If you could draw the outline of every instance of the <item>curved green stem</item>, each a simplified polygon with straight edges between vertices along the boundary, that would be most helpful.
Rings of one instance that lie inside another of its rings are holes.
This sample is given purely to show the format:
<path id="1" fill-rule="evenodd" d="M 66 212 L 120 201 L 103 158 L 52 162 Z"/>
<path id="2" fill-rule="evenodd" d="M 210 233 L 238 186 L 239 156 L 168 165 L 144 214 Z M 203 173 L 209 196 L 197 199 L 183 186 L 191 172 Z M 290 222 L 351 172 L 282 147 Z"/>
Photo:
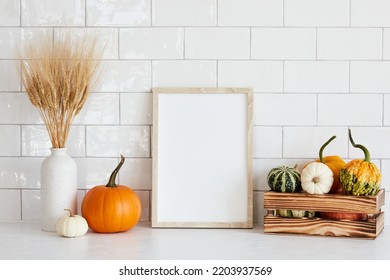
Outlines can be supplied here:
<path id="1" fill-rule="evenodd" d="M 116 182 L 115 184 L 116 177 L 125 160 L 125 158 L 122 154 L 121 157 L 121 159 L 119 164 L 118 165 L 111 174 L 111 175 L 107 184 L 106 187 L 110 187 L 113 188 L 117 187 Z"/>
<path id="2" fill-rule="evenodd" d="M 350 128 L 349 131 L 349 139 L 353 147 L 361 149 L 364 153 L 365 158 L 364 160 L 368 162 L 370 162 L 370 154 L 367 148 L 360 144 L 355 144 L 355 143 L 352 137 L 351 130 Z"/>
<path id="3" fill-rule="evenodd" d="M 321 163 L 324 163 L 323 158 L 323 151 L 328 144 L 336 138 L 335 134 L 334 136 L 333 136 L 326 142 L 321 146 L 319 153 L 319 158 Z"/>

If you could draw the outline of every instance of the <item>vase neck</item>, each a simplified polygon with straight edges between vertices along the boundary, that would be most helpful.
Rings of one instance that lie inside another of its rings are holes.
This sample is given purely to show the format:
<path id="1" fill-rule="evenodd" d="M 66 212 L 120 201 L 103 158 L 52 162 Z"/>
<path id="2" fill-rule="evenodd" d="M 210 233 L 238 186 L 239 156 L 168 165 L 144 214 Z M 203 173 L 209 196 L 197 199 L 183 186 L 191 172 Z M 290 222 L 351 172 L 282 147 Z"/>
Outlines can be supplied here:
<path id="1" fill-rule="evenodd" d="M 67 153 L 67 148 L 50 148 L 52 154 L 55 155 L 66 155 Z"/>

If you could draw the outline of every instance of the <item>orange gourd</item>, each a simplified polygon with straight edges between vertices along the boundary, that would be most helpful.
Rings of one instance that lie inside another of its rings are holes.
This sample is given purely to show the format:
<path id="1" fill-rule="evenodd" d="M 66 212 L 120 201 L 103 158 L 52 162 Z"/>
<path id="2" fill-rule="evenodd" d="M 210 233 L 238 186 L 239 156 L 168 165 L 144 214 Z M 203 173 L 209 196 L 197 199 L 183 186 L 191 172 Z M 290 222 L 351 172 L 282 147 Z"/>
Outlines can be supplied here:
<path id="1" fill-rule="evenodd" d="M 378 167 L 374 163 L 370 161 L 370 154 L 367 148 L 360 144 L 356 144 L 352 138 L 351 129 L 349 129 L 349 139 L 353 147 L 360 149 L 364 152 L 365 159 L 355 159 L 347 163 L 344 168 L 340 172 L 340 181 L 342 185 L 343 192 L 348 195 L 364 196 L 371 195 L 376 195 L 380 188 L 381 182 L 381 173 Z"/>
<path id="2" fill-rule="evenodd" d="M 368 219 L 368 215 L 365 213 L 359 213 L 339 212 L 320 212 L 319 215 L 321 218 L 333 220 L 344 220 L 359 221 L 366 220 Z"/>
<path id="3" fill-rule="evenodd" d="M 123 232 L 129 230 L 137 224 L 140 218 L 141 212 L 141 203 L 139 198 L 135 192 L 129 187 L 122 185 L 115 185 L 115 179 L 117 174 L 125 161 L 125 159 L 121 154 L 121 161 L 112 173 L 108 182 L 107 185 L 102 185 L 96 186 L 87 192 L 82 202 L 81 211 L 83 216 L 87 221 L 90 228 L 94 231 L 100 233 L 106 233 Z"/>
<path id="4" fill-rule="evenodd" d="M 330 194 L 335 193 L 341 192 L 342 188 L 341 184 L 339 180 L 339 176 L 340 170 L 346 165 L 345 161 L 338 156 L 329 156 L 323 157 L 323 151 L 328 144 L 336 138 L 336 136 L 332 136 L 328 141 L 324 143 L 320 149 L 319 154 L 319 159 L 315 161 L 323 163 L 328 166 L 331 170 L 333 174 L 334 177 L 333 184 L 330 191 L 329 192 Z"/>

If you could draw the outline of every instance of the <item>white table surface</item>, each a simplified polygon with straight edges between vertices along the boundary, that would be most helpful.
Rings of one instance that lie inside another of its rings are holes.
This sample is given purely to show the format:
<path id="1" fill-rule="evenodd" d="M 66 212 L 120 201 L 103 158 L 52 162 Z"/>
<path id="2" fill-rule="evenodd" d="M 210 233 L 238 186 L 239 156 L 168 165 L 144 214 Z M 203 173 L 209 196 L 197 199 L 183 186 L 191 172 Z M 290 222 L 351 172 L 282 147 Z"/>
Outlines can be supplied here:
<path id="1" fill-rule="evenodd" d="M 77 259 L 90 260 L 126 260 L 131 259 L 146 260 L 181 259 L 185 260 L 194 259 L 215 259 L 261 259 L 276 260 L 285 259 L 312 260 L 325 259 L 329 260 L 340 259 L 370 259 L 374 260 L 381 259 L 390 260 L 390 231 L 385 229 L 375 240 L 355 239 L 350 238 L 305 236 L 291 235 L 267 235 L 263 233 L 262 226 L 258 225 L 253 229 L 161 229 L 151 228 L 149 223 L 140 223 L 128 232 L 111 234 L 100 234 L 89 231 L 86 235 L 76 238 L 64 238 L 53 232 L 47 232 L 41 231 L 39 222 L 0 222 L 0 259 L 7 260 L 27 260 L 31 259 L 44 260 L 73 260 Z"/>

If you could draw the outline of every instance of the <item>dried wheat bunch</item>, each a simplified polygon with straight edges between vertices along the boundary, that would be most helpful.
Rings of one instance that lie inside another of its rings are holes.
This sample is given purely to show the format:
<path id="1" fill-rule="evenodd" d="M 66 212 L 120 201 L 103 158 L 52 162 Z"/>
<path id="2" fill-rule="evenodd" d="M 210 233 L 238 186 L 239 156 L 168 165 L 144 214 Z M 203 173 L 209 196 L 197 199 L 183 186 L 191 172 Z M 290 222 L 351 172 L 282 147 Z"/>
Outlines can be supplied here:
<path id="1" fill-rule="evenodd" d="M 99 79 L 101 73 L 98 69 L 103 49 L 97 47 L 97 35 L 90 35 L 77 39 L 71 38 L 68 32 L 54 37 L 54 39 L 49 36 L 43 39 L 24 43 L 18 55 L 21 60 L 21 71 L 20 71 L 22 82 L 31 102 L 38 110 L 47 128 L 53 148 L 64 148 L 66 143 L 70 128 L 74 118 L 81 110 L 88 96 L 95 86 Z"/>

